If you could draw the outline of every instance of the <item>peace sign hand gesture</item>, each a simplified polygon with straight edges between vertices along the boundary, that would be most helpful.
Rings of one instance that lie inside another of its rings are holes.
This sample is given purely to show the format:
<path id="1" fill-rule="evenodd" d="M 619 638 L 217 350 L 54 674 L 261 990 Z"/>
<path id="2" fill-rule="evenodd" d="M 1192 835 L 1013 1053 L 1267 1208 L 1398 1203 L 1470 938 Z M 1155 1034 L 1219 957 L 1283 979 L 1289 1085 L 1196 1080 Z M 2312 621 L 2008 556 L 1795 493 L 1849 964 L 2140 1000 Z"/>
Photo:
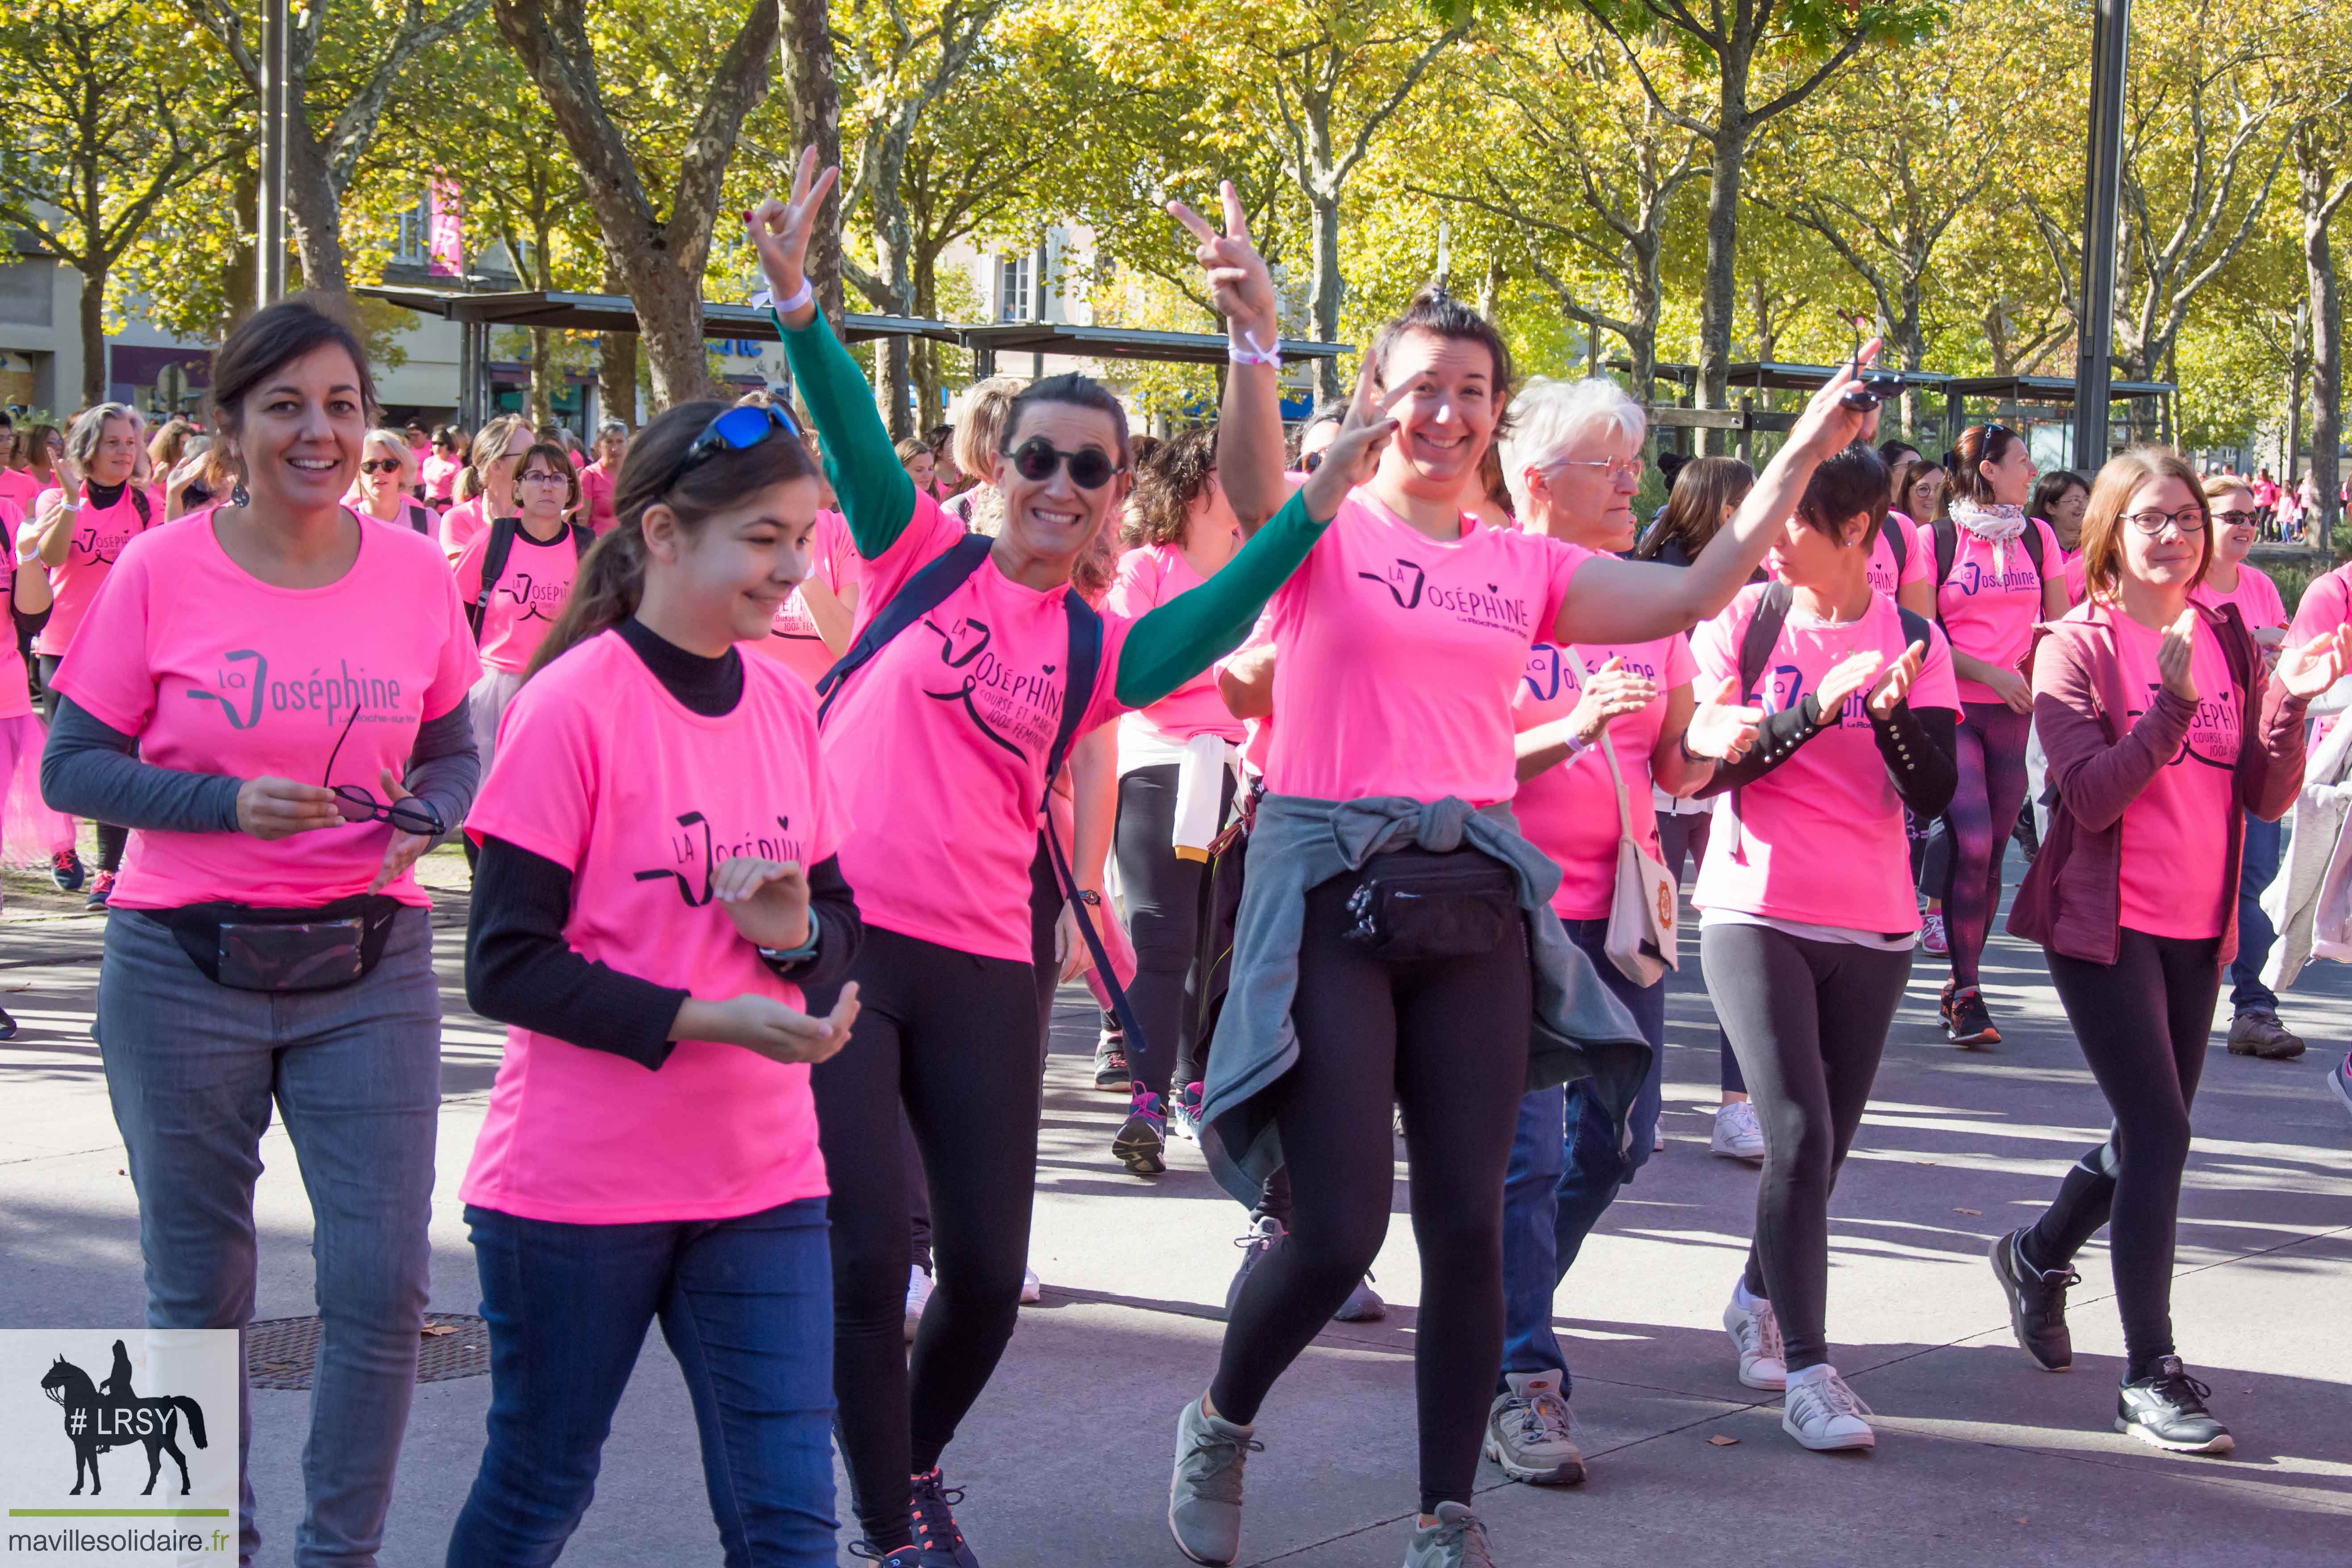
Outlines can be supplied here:
<path id="1" fill-rule="evenodd" d="M 1278 333 L 1278 301 L 1266 264 L 1253 244 L 1244 206 L 1233 183 L 1222 182 L 1220 192 L 1226 233 L 1222 236 L 1186 203 L 1171 200 L 1166 209 L 1199 241 L 1195 255 L 1212 286 L 1213 305 L 1226 320 L 1232 341 L 1264 353 L 1275 349 Z"/>
<path id="2" fill-rule="evenodd" d="M 1369 363 L 1360 372 L 1338 437 L 1324 452 L 1322 461 L 1302 487 L 1309 515 L 1318 522 L 1329 522 L 1350 490 L 1371 479 L 1382 452 L 1401 426 L 1389 412 L 1410 394 L 1415 384 L 1408 380 L 1381 396 L 1375 394 Z"/>
<path id="3" fill-rule="evenodd" d="M 806 249 L 825 200 L 840 176 L 837 166 L 817 171 L 817 150 L 813 146 L 802 152 L 787 201 L 771 196 L 743 216 L 748 235 L 755 247 L 773 300 L 787 326 L 803 325 L 815 313 L 813 300 L 788 310 L 782 308 L 803 288 Z"/>

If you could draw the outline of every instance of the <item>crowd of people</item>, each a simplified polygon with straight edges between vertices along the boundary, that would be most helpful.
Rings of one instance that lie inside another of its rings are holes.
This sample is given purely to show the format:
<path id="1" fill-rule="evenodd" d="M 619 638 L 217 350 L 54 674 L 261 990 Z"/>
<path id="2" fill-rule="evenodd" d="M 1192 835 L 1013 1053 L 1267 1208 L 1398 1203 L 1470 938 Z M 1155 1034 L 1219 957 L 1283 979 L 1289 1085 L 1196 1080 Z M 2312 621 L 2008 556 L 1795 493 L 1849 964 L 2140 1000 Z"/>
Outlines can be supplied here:
<path id="1" fill-rule="evenodd" d="M 1426 289 L 1370 342 L 1353 395 L 1285 431 L 1275 289 L 1229 187 L 1221 226 L 1178 205 L 1233 345 L 1214 425 L 1154 440 L 1083 374 L 982 384 L 959 424 L 894 443 L 861 373 L 816 310 L 802 258 L 835 175 L 809 154 L 790 193 L 746 214 L 808 427 L 781 398 L 689 402 L 578 444 L 512 415 L 474 430 L 380 427 L 367 355 L 328 300 L 278 302 L 236 326 L 216 355 L 206 425 L 154 431 L 120 404 L 15 436 L 46 462 L 0 473 L 13 611 L 39 670 L 0 679 L 11 835 L 79 884 L 72 817 L 100 824 L 89 901 L 109 910 L 96 1029 L 138 1199 L 152 1325 L 242 1329 L 252 1318 L 260 1137 L 282 1114 L 314 1208 L 321 1331 L 298 1562 L 374 1562 L 406 1421 L 429 1262 L 441 1012 L 417 858 L 456 837 L 472 867 L 466 993 L 509 1035 L 461 1187 L 492 1350 L 488 1443 L 446 1552 L 452 1568 L 554 1562 L 589 1505 L 614 1411 L 656 1321 L 687 1378 L 727 1562 L 833 1563 L 835 1447 L 850 1478 L 856 1556 L 900 1568 L 975 1568 L 943 1464 L 1037 1288 L 1027 1263 L 1048 1026 L 1057 984 L 1084 977 L 1103 1011 L 1090 1078 L 1128 1109 L 1104 1157 L 1145 1181 L 1188 1139 L 1247 1216 L 1220 1352 L 1175 1416 L 1167 1527 L 1192 1562 L 1236 1561 L 1261 1402 L 1328 1321 L 1374 1317 L 1401 1134 L 1422 1283 L 1415 1347 L 1419 1461 L 1406 1568 L 1475 1568 L 1500 1559 L 1474 1497 L 1482 1456 L 1521 1482 L 1583 1479 L 1554 1297 L 1605 1210 L 1659 1146 L 1666 988 L 1679 970 L 1685 866 L 1722 1062 L 1714 1152 L 1760 1165 L 1753 1239 L 1725 1295 L 1726 1363 L 1808 1450 L 1872 1447 L 1871 1414 L 1828 1358 L 1828 1206 L 1925 935 L 1954 1046 L 2000 1043 L 1979 977 L 2013 834 L 2030 857 L 2007 929 L 2039 948 L 2115 1125 L 1988 1262 L 2030 1363 L 2064 1371 L 2074 1258 L 2105 1227 L 2127 1345 L 2116 1429 L 2185 1454 L 2231 1447 L 2176 1343 L 2168 1290 L 2193 1101 L 2225 967 L 2239 1054 L 2299 1056 L 2261 975 L 2274 934 L 2258 901 L 2352 645 L 2350 576 L 2294 616 L 2247 553 L 2264 526 L 2257 484 L 2136 447 L 2093 475 L 2040 474 L 2019 433 L 1985 422 L 1933 458 L 1878 434 L 1864 353 L 1818 392 L 1761 472 L 1726 457 L 1676 463 L 1664 508 L 1637 520 L 1648 422 L 1613 382 L 1520 378 L 1502 334 L 1463 301 Z"/>

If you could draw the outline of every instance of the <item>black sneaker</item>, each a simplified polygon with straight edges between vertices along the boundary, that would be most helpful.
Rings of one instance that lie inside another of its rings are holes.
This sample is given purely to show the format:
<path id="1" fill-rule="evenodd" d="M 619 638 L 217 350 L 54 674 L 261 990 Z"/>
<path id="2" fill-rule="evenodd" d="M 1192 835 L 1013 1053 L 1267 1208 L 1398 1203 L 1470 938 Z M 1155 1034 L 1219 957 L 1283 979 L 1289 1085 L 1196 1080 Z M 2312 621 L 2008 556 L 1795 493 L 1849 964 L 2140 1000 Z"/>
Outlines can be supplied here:
<path id="1" fill-rule="evenodd" d="M 1945 1025 L 1948 1041 L 1958 1046 L 1980 1048 L 2000 1043 L 2001 1037 L 1991 1022 L 1982 998 L 1980 986 L 1956 987 L 1951 995 L 1945 1015 Z"/>
<path id="2" fill-rule="evenodd" d="M 847 1550 L 848 1555 L 860 1561 L 876 1563 L 883 1568 L 923 1568 L 920 1554 L 916 1547 L 910 1545 L 885 1554 L 866 1540 L 850 1542 Z"/>
<path id="3" fill-rule="evenodd" d="M 1159 1094 L 1139 1089 L 1133 1093 L 1129 1115 L 1113 1139 L 1112 1152 L 1131 1174 L 1153 1177 L 1165 1172 L 1166 1120 Z"/>
<path id="4" fill-rule="evenodd" d="M 952 1516 L 951 1505 L 963 1500 L 961 1489 L 945 1489 L 940 1469 L 935 1466 L 930 1471 L 912 1478 L 912 1525 L 920 1568 L 980 1568 L 979 1560 L 967 1544 Z"/>
<path id="5" fill-rule="evenodd" d="M 2081 1279 L 2070 1269 L 2046 1272 L 2034 1268 L 2021 1254 L 2021 1229 L 1996 1238 L 1990 1254 L 1992 1268 L 2008 1301 L 2012 1331 L 2019 1345 L 2046 1372 L 2065 1372 L 2072 1364 L 2071 1337 L 2065 1319 L 2065 1291 Z"/>
<path id="6" fill-rule="evenodd" d="M 1106 1028 L 1099 1034 L 1094 1058 L 1094 1076 L 1097 1089 L 1107 1092 L 1127 1093 L 1131 1091 L 1131 1076 L 1122 1035 Z"/>
<path id="7" fill-rule="evenodd" d="M 2153 1447 L 2178 1453 L 2229 1454 L 2235 1443 L 2227 1428 L 2210 1415 L 2203 1402 L 2210 1388 L 2189 1376 L 2177 1355 L 2159 1357 L 2153 1375 L 2121 1385 L 2115 1429 Z"/>
<path id="8" fill-rule="evenodd" d="M 19 1026 L 16 1020 L 4 1009 L 0 1009 L 0 1041 L 12 1040 L 17 1036 Z"/>
<path id="9" fill-rule="evenodd" d="M 68 892 L 81 890 L 85 881 L 85 871 L 75 849 L 69 847 L 53 853 L 51 874 L 53 883 L 60 891 Z"/>

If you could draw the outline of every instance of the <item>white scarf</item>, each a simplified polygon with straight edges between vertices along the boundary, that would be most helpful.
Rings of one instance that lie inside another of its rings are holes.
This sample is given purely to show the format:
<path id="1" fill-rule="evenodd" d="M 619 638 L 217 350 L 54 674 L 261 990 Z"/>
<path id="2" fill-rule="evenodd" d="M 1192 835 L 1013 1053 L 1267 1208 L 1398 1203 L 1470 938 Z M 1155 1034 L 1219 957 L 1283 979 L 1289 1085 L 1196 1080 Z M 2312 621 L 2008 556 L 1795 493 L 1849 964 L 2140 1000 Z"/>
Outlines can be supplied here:
<path id="1" fill-rule="evenodd" d="M 1949 513 L 1957 527 L 1991 544 L 1995 574 L 2006 574 L 2005 543 L 2021 538 L 2029 523 L 2022 508 L 2013 505 L 1985 506 L 1962 497 L 1950 502 Z"/>

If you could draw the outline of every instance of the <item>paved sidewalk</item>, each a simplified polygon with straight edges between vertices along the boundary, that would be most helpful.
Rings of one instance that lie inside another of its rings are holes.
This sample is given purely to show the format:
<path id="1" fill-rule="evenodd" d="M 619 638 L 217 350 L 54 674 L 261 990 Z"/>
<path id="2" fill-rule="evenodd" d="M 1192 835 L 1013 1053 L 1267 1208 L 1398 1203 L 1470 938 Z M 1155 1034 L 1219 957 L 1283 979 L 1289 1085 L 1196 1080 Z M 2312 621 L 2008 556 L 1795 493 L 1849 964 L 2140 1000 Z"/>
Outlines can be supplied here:
<path id="1" fill-rule="evenodd" d="M 2105 1114 L 2035 954 L 2002 939 L 1988 959 L 1989 994 L 2009 1043 L 1985 1055 L 1942 1045 L 1924 957 L 1833 1208 L 1832 1359 L 1880 1416 L 1873 1456 L 1801 1452 L 1778 1430 L 1778 1405 L 1739 1387 L 1717 1319 L 1750 1228 L 1753 1169 L 1706 1153 L 1717 1068 L 1712 1020 L 1692 969 L 1672 984 L 1665 1150 L 1613 1206 L 1559 1300 L 1591 1481 L 1566 1492 L 1511 1486 L 1488 1467 L 1480 1500 L 1504 1563 L 2231 1564 L 2343 1564 L 2352 1552 L 2352 1125 L 2322 1086 L 2330 1047 L 2341 1052 L 2352 973 L 2321 964 L 2285 1009 L 2315 1050 L 2292 1065 L 2210 1055 L 2184 1205 L 2174 1309 L 2183 1352 L 2239 1439 L 2233 1459 L 2177 1459 L 2127 1442 L 2108 1429 L 2121 1348 L 2103 1247 L 2082 1259 L 2073 1376 L 2042 1375 L 2011 1344 L 1985 1247 L 2047 1199 L 2065 1166 L 2102 1134 Z M 1034 1261 L 1048 1285 L 947 1462 L 969 1497 L 959 1516 L 990 1568 L 1181 1564 L 1161 1521 L 1175 1411 L 1211 1374 L 1242 1213 L 1217 1193 L 1187 1144 L 1156 1184 L 1127 1177 L 1107 1153 L 1123 1103 L 1090 1089 L 1091 1017 L 1066 992 L 1049 1081 Z M 0 998 L 25 1026 L 0 1052 L 0 1327 L 132 1323 L 142 1310 L 134 1205 L 89 1026 L 100 927 L 95 917 L 32 913 L 15 897 L 0 935 Z M 1409 1226 L 1401 1211 L 1376 1270 L 1389 1321 L 1327 1332 L 1264 1408 L 1243 1561 L 1342 1568 L 1393 1568 L 1415 1497 L 1411 1356 L 1418 1282 Z M 597 1500 L 563 1561 L 588 1568 L 718 1562 L 684 1389 L 656 1332 L 617 1418 Z M 383 1563 L 436 1565 L 478 1458 L 489 1384 L 479 1377 L 419 1388 Z M 433 1309 L 476 1311 L 474 1268 L 455 1196 L 498 1058 L 499 1033 L 464 1011 L 454 904 L 439 933 L 447 1017 Z M 264 1244 L 259 1316 L 310 1313 L 308 1212 L 288 1143 L 273 1131 L 258 1201 Z M 257 1391 L 253 1458 L 270 1565 L 289 1563 L 308 1396 Z"/>

